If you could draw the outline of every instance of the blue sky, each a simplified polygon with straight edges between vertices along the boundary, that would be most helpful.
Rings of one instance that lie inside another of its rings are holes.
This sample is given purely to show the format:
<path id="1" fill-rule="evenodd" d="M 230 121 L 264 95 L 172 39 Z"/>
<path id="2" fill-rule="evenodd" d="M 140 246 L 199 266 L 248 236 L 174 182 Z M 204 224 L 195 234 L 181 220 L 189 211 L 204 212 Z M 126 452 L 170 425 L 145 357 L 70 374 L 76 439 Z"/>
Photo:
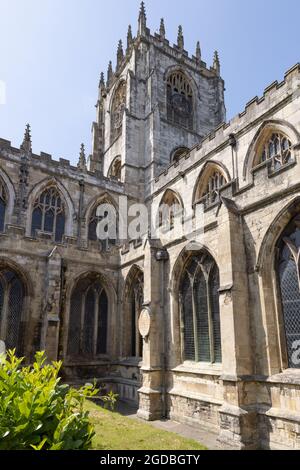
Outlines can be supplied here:
<path id="1" fill-rule="evenodd" d="M 21 143 L 26 121 L 32 125 L 33 150 L 36 154 L 42 151 L 52 154 L 54 158 L 68 158 L 75 164 L 78 158 L 80 143 L 84 142 L 89 154 L 91 147 L 91 124 L 95 117 L 95 107 L 100 71 L 106 71 L 109 59 L 115 60 L 118 39 L 126 40 L 127 26 L 131 23 L 135 35 L 140 0 L 0 0 L 0 87 L 5 82 L 6 94 L 5 104 L 0 104 L 0 137 L 10 140 L 16 147 Z M 214 49 L 219 51 L 221 62 L 221 72 L 226 84 L 227 119 L 242 111 L 246 102 L 256 95 L 261 95 L 265 87 L 275 80 L 282 80 L 285 71 L 300 60 L 299 31 L 300 4 L 299 0 L 193 0 L 146 0 L 147 22 L 152 32 L 158 30 L 160 18 L 164 16 L 167 38 L 172 42 L 176 41 L 178 25 L 182 23 L 185 39 L 185 47 L 190 53 L 194 53 L 196 41 L 200 39 L 203 59 L 211 66 Z"/>

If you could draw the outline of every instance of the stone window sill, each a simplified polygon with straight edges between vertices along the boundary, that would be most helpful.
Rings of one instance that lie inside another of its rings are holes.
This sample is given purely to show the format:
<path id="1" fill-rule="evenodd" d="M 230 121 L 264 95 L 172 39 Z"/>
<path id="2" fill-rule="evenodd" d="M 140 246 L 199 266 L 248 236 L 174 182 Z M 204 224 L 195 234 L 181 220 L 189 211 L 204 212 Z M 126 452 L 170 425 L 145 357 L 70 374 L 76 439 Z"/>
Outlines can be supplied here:
<path id="1" fill-rule="evenodd" d="M 200 375 L 213 375 L 220 376 L 222 373 L 222 366 L 221 364 L 199 363 L 185 362 L 185 363 L 178 366 L 172 369 L 172 372 L 188 373 Z"/>
<path id="2" fill-rule="evenodd" d="M 287 369 L 281 373 L 276 374 L 267 378 L 266 381 L 267 382 L 275 383 L 279 384 L 283 384 L 300 385 L 300 369 Z"/>

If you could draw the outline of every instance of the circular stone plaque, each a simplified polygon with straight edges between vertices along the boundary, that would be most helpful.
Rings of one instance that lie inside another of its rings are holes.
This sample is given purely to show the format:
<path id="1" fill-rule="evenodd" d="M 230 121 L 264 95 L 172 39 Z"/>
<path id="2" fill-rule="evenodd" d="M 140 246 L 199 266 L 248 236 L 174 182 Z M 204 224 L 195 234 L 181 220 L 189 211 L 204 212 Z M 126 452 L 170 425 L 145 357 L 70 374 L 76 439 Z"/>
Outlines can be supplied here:
<path id="1" fill-rule="evenodd" d="M 139 327 L 139 331 L 142 337 L 145 338 L 149 336 L 151 323 L 151 317 L 149 309 L 145 308 L 141 311 L 139 318 L 139 322 L 138 323 Z"/>

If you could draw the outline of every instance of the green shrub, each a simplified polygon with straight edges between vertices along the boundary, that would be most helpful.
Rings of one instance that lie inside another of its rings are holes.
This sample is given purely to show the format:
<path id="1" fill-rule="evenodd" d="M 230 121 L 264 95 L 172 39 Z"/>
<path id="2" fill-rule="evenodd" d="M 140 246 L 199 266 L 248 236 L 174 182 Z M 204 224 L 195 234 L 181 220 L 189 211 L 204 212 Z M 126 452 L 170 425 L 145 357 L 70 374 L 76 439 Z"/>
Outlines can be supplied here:
<path id="1" fill-rule="evenodd" d="M 88 449 L 91 444 L 91 440 L 94 435 L 94 429 L 89 420 L 88 412 L 83 410 L 84 399 L 93 397 L 99 392 L 94 385 L 88 384 L 78 389 L 60 383 L 59 373 L 62 363 L 57 361 L 47 365 L 44 352 L 37 352 L 33 366 L 22 366 L 23 359 L 17 358 L 14 351 L 9 351 L 6 357 L 1 357 L 0 372 L 0 450 L 34 449 L 39 450 L 55 450 Z M 102 398 L 106 406 L 114 403 L 116 397 L 112 393 Z"/>

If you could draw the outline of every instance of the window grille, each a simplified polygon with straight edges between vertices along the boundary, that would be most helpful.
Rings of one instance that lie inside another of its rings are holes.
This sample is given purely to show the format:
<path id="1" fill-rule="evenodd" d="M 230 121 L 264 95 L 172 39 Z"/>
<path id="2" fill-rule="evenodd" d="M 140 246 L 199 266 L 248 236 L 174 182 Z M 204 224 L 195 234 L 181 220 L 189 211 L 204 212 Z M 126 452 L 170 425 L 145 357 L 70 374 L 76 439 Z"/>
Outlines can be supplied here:
<path id="1" fill-rule="evenodd" d="M 281 237 L 279 245 L 277 264 L 277 269 L 279 286 L 282 305 L 283 317 L 285 332 L 288 361 L 291 368 L 300 368 L 300 364 L 298 364 L 294 357 L 294 353 L 298 349 L 297 342 L 300 341 L 300 301 L 299 278 L 299 265 L 300 235 L 300 217 L 298 216 L 291 222 Z"/>
<path id="2" fill-rule="evenodd" d="M 193 93 L 190 84 L 185 75 L 182 72 L 178 71 L 173 73 L 168 77 L 167 84 L 167 114 L 168 120 L 175 124 L 191 129 L 193 128 Z"/>
<path id="3" fill-rule="evenodd" d="M 69 326 L 68 333 L 68 345 L 67 352 L 68 356 L 77 359 L 81 358 L 92 359 L 102 354 L 107 354 L 107 348 L 108 312 L 108 298 L 106 292 L 101 283 L 98 279 L 85 278 L 79 281 L 71 297 Z"/>
<path id="4" fill-rule="evenodd" d="M 272 170 L 277 170 L 286 164 L 292 162 L 292 145 L 289 139 L 281 133 L 277 132 L 272 134 L 270 138 L 265 142 L 259 159 L 258 164 L 266 161 L 270 161 L 272 166 Z"/>
<path id="5" fill-rule="evenodd" d="M 38 197 L 34 204 L 32 216 L 32 236 L 35 236 L 37 230 L 52 234 L 53 237 L 56 242 L 61 242 L 64 234 L 65 226 L 65 222 L 64 205 L 61 199 L 61 197 L 58 191 L 55 187 L 49 187 Z"/>
<path id="6" fill-rule="evenodd" d="M 1 270 L 0 273 L 0 339 L 4 341 L 7 349 L 12 349 L 16 348 L 17 354 L 21 354 L 22 344 L 22 337 L 21 324 L 24 299 L 24 289 L 22 281 L 19 278 L 16 273 L 10 270 Z"/>
<path id="7" fill-rule="evenodd" d="M 184 350 L 183 359 L 196 362 L 203 362 L 220 363 L 222 359 L 221 354 L 221 338 L 220 325 L 219 296 L 218 292 L 219 286 L 219 272 L 214 260 L 208 255 L 203 254 L 191 257 L 187 264 L 183 274 L 180 290 L 180 304 L 183 332 Z"/>

